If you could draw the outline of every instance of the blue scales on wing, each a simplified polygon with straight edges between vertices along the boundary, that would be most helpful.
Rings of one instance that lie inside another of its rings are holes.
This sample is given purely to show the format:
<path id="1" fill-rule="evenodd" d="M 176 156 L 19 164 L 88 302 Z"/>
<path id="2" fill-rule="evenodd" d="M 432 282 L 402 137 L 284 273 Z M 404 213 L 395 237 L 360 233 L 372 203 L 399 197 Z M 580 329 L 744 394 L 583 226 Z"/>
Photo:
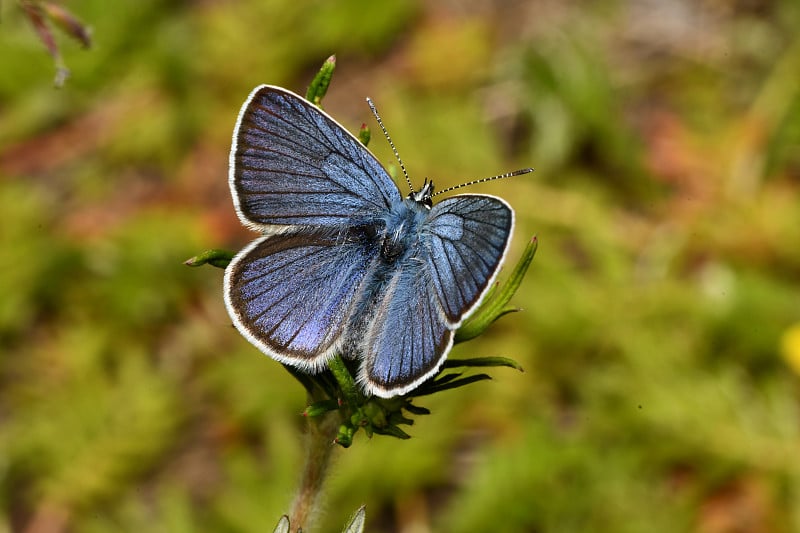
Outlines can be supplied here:
<path id="1" fill-rule="evenodd" d="M 368 269 L 368 265 L 377 253 L 374 247 L 365 246 L 369 242 L 358 227 L 341 232 L 279 234 L 269 235 L 257 240 L 237 255 L 225 271 L 225 301 L 235 325 L 249 340 L 265 353 L 282 362 L 311 370 L 318 370 L 341 345 L 343 332 L 354 301 L 354 296 Z"/>
<path id="2" fill-rule="evenodd" d="M 432 208 L 422 226 L 414 251 L 397 265 L 396 271 L 387 285 L 369 325 L 362 346 L 364 361 L 360 380 L 371 393 L 383 396 L 402 394 L 414 389 L 437 372 L 452 345 L 453 335 L 463 318 L 476 308 L 496 274 L 508 246 L 513 222 L 513 212 L 505 202 L 497 198 L 479 195 L 461 195 L 444 200 Z"/>
<path id="3" fill-rule="evenodd" d="M 429 251 L 425 255 L 431 274 L 431 281 L 450 325 L 457 328 L 464 316 L 477 306 L 488 285 L 496 274 L 509 243 L 513 224 L 513 211 L 504 201 L 496 197 L 481 195 L 459 195 L 444 200 L 433 207 L 423 230 L 423 236 Z"/>
<path id="4" fill-rule="evenodd" d="M 366 220 L 386 211 L 391 204 L 401 200 L 400 193 L 386 171 L 369 151 L 351 134 L 326 114 L 302 98 L 284 89 L 271 86 L 260 86 L 254 90 L 242 108 L 233 136 L 229 182 L 239 218 L 247 225 L 264 232 L 282 231 L 286 226 L 332 227 L 358 220 Z"/>
<path id="5" fill-rule="evenodd" d="M 361 348 L 364 358 L 359 380 L 370 393 L 385 397 L 402 394 L 414 388 L 437 371 L 447 352 L 452 345 L 453 334 L 443 317 L 439 303 L 431 287 L 426 264 L 412 257 L 404 261 L 386 287 L 380 304 L 376 306 L 374 315 L 366 331 Z"/>

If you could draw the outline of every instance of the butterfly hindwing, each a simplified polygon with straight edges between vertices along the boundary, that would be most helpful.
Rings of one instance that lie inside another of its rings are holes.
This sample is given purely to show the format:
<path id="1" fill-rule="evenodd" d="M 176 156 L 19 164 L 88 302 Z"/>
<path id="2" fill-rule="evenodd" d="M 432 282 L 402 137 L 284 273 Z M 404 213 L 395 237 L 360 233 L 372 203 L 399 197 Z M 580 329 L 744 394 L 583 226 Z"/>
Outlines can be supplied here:
<path id="1" fill-rule="evenodd" d="M 505 202 L 495 197 L 479 195 L 461 195 L 444 200 L 432 208 L 419 231 L 419 238 L 411 255 L 396 267 L 396 271 L 382 293 L 365 336 L 363 348 L 364 361 L 360 380 L 368 391 L 376 395 L 386 397 L 402 394 L 414 389 L 437 372 L 452 346 L 454 332 L 464 317 L 476 308 L 496 274 L 507 249 L 513 222 L 513 211 Z"/>
<path id="2" fill-rule="evenodd" d="M 366 332 L 361 350 L 364 358 L 359 379 L 369 393 L 384 397 L 389 397 L 402 394 L 413 389 L 435 373 L 452 345 L 453 334 L 443 315 L 436 295 L 430 283 L 426 264 L 413 257 L 401 266 L 387 285 Z"/>
<path id="3" fill-rule="evenodd" d="M 225 271 L 225 303 L 237 329 L 263 352 L 282 362 L 310 370 L 317 370 L 339 347 L 356 293 L 374 256 L 358 231 L 350 228 L 337 233 L 284 233 L 265 236 L 255 241 L 236 256 Z"/>
<path id="4" fill-rule="evenodd" d="M 331 227 L 344 224 L 353 219 L 367 217 L 383 212 L 393 203 L 401 200 L 397 187 L 375 157 L 349 132 L 321 110 L 296 94 L 278 87 L 264 85 L 255 89 L 242 107 L 234 132 L 230 161 L 229 183 L 239 217 L 247 225 L 265 232 L 281 231 L 287 226 Z"/>
<path id="5" fill-rule="evenodd" d="M 433 206 L 427 222 L 421 231 L 428 250 L 425 256 L 430 273 L 430 280 L 449 324 L 456 328 L 463 318 L 479 304 L 482 296 L 498 271 L 509 244 L 514 221 L 513 211 L 506 202 L 496 197 L 484 195 L 461 195 L 448 198 Z"/>

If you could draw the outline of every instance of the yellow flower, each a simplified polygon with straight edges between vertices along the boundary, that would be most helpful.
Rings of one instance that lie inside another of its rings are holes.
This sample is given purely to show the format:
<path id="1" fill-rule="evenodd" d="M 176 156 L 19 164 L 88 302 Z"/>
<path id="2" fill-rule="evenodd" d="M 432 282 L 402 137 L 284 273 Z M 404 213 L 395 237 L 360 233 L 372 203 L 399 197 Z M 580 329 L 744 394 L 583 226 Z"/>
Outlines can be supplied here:
<path id="1" fill-rule="evenodd" d="M 800 376 L 800 323 L 796 323 L 787 329 L 782 335 L 780 344 L 782 356 L 793 371 Z"/>

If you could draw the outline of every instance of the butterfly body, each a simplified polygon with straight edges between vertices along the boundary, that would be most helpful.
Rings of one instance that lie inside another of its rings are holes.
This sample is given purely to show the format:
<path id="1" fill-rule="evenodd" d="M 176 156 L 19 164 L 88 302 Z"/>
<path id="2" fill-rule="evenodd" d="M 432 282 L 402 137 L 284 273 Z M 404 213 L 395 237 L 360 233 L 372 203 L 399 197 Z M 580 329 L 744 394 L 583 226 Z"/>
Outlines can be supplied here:
<path id="1" fill-rule="evenodd" d="M 418 245 L 420 237 L 420 232 L 430 208 L 415 200 L 408 198 L 401 202 L 392 205 L 388 214 L 384 219 L 385 229 L 381 241 L 381 258 L 388 263 L 393 263 L 408 253 L 413 253 L 414 246 Z"/>
<path id="2" fill-rule="evenodd" d="M 367 393 L 387 397 L 407 393 L 437 372 L 452 346 L 454 331 L 477 305 L 496 274 L 508 246 L 513 225 L 513 210 L 501 199 L 483 195 L 457 195 L 432 205 L 430 181 L 404 199 L 386 171 L 360 142 L 325 113 L 293 93 L 277 87 L 261 86 L 253 91 L 241 110 L 234 134 L 229 185 L 241 221 L 264 234 L 236 255 L 226 270 L 224 297 L 232 322 L 249 341 L 276 360 L 312 372 L 321 370 L 335 353 L 360 361 L 359 381 Z"/>

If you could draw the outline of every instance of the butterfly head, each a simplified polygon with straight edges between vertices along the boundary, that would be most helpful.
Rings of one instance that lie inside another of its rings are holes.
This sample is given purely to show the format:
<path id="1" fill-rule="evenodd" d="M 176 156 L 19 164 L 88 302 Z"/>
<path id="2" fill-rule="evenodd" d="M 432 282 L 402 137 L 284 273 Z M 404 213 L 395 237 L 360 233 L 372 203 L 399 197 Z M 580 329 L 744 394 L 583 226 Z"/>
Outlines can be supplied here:
<path id="1" fill-rule="evenodd" d="M 407 198 L 430 209 L 432 206 L 432 198 L 434 187 L 433 183 L 426 178 L 422 188 L 418 191 L 412 191 Z"/>

